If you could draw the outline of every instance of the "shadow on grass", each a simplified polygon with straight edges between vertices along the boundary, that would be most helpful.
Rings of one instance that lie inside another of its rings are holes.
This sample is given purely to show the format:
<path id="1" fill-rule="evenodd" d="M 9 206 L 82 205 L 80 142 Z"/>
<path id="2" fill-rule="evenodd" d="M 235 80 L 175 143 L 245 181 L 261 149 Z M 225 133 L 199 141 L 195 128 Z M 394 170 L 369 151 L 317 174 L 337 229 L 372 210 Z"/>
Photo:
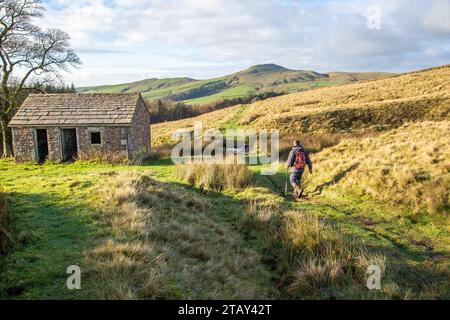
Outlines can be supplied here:
<path id="1" fill-rule="evenodd" d="M 89 216 L 93 209 L 82 203 L 77 204 L 64 197 L 41 193 L 30 193 L 15 192 L 7 194 L 11 201 L 11 211 L 14 218 L 17 230 L 16 240 L 12 249 L 4 259 L 0 273 L 2 280 L 0 284 L 0 299 L 34 299 L 53 298 L 70 299 L 78 297 L 81 290 L 67 290 L 66 283 L 68 275 L 66 271 L 68 266 L 73 265 L 81 266 L 85 252 L 94 245 L 92 240 L 93 230 Z"/>
<path id="2" fill-rule="evenodd" d="M 91 214 L 94 209 L 79 201 L 44 193 L 12 193 L 8 195 L 12 202 L 11 209 L 17 221 L 18 230 L 22 233 L 17 244 L 5 261 L 4 268 L 1 272 L 0 295 L 1 299 L 30 298 L 40 299 L 47 298 L 71 299 L 80 297 L 91 298 L 90 293 L 82 290 L 71 291 L 66 288 L 66 270 L 69 265 L 83 265 L 84 257 L 98 244 L 114 237 L 114 235 L 93 225 L 94 219 Z M 250 200 L 238 200 L 232 196 L 217 192 L 206 191 L 178 182 L 160 182 L 165 189 L 181 188 L 191 190 L 206 197 L 211 204 L 211 219 L 221 223 L 227 223 L 240 232 L 244 245 L 255 250 L 260 254 L 267 269 L 273 271 L 273 290 L 280 290 L 280 283 L 285 275 L 279 268 L 284 258 L 274 251 L 272 241 L 263 222 L 252 230 L 241 223 Z M 392 249 L 381 246 L 368 245 L 368 250 L 385 253 L 393 263 L 398 284 L 406 288 L 411 288 L 417 294 L 430 287 L 446 284 L 448 273 L 428 267 L 423 262 L 422 258 L 417 258 L 417 252 L 411 252 L 406 248 Z M 171 159 L 167 158 L 152 162 L 146 166 L 171 164 Z M 404 253 L 410 254 L 417 259 L 411 263 L 404 261 Z M 276 184 L 283 179 L 283 171 L 272 179 Z M 290 296 L 282 290 L 278 296 L 284 298 Z"/>
<path id="3" fill-rule="evenodd" d="M 438 259 L 441 257 L 438 255 L 437 259 L 430 257 L 430 253 L 408 244 L 402 243 L 388 233 L 388 229 L 382 233 L 378 232 L 377 228 L 365 225 L 365 222 L 357 221 L 353 218 L 342 220 L 338 217 L 329 217 L 337 224 L 350 226 L 349 229 L 360 230 L 356 232 L 352 232 L 356 238 L 360 238 L 365 244 L 371 252 L 378 252 L 384 254 L 388 257 L 390 265 L 403 288 L 411 288 L 416 294 L 420 295 L 421 291 L 427 290 L 432 286 L 438 287 L 442 284 L 448 283 L 447 279 L 449 275 L 439 264 Z M 286 178 L 286 172 L 281 170 L 272 176 L 263 176 L 256 174 L 254 181 L 256 187 L 265 187 L 273 191 L 280 196 L 284 196 L 284 185 Z M 204 191 L 192 186 L 187 186 L 183 184 L 178 185 L 211 196 L 218 199 L 219 203 L 227 204 L 231 203 L 235 206 L 239 206 L 237 218 L 234 223 L 240 226 L 240 222 L 249 203 L 243 200 L 238 201 L 232 197 L 219 192 Z M 326 210 L 321 209 L 323 206 L 346 215 L 342 208 L 328 204 L 309 202 L 302 203 L 300 207 L 287 199 L 285 199 L 282 204 L 288 209 L 301 210 L 306 206 L 310 208 L 306 211 L 314 211 L 322 213 L 327 217 Z M 317 187 L 314 195 L 320 195 L 325 188 L 337 183 L 345 177 L 350 172 L 358 168 L 359 163 L 355 163 L 345 170 L 337 174 L 329 181 Z M 269 268 L 273 267 L 273 255 L 267 246 L 262 252 L 265 256 L 264 260 L 269 262 Z M 259 243 L 267 242 L 268 234 L 263 232 L 257 236 Z M 374 240 L 369 244 L 360 237 L 363 235 L 368 236 Z M 255 234 L 254 230 L 243 230 L 247 234 Z M 229 214 L 226 208 L 223 215 Z"/>
<path id="4" fill-rule="evenodd" d="M 164 157 L 166 158 L 151 159 L 145 160 L 140 166 L 146 167 L 157 166 L 167 166 L 174 165 L 171 158 L 169 157 Z"/>
<path id="5" fill-rule="evenodd" d="M 370 252 L 386 255 L 389 270 L 393 281 L 401 287 L 401 293 L 394 293 L 388 298 L 400 299 L 405 298 L 404 294 L 410 290 L 414 293 L 415 297 L 419 297 L 425 292 L 430 293 L 430 290 L 436 290 L 436 299 L 448 298 L 449 287 L 448 278 L 450 273 L 433 262 L 426 253 L 404 245 L 400 245 L 393 239 L 389 237 L 384 237 L 385 243 L 373 241 L 367 242 L 362 238 L 362 234 L 375 239 L 380 236 L 377 232 L 357 224 L 352 224 L 352 229 L 356 228 L 361 231 L 355 232 L 347 230 L 356 240 L 361 241 Z M 260 247 L 259 251 L 262 255 L 263 261 L 274 274 L 274 286 L 280 290 L 280 298 L 292 298 L 285 290 L 283 283 L 286 279 L 285 270 L 280 270 L 280 266 L 286 262 L 287 257 L 280 256 L 279 252 L 274 252 L 274 248 L 282 244 L 274 244 L 266 225 L 262 222 L 252 230 L 242 225 L 242 219 L 251 200 L 239 200 L 219 192 L 201 190 L 193 186 L 177 183 L 181 187 L 196 191 L 214 199 L 216 204 L 224 204 L 224 207 L 216 206 L 214 207 L 224 219 L 231 213 L 228 206 L 234 206 L 235 210 L 233 216 L 229 216 L 227 220 L 235 224 L 244 235 L 246 240 Z M 257 185 L 268 187 L 283 179 L 284 173 L 280 172 L 271 179 L 264 178 L 257 181 Z M 289 201 L 283 201 L 286 210 L 302 210 Z M 344 175 L 357 167 L 356 164 L 337 176 L 337 179 L 342 179 Z M 320 210 L 320 206 L 309 204 L 311 208 L 305 212 Z M 329 220 L 338 226 L 342 227 L 342 222 L 335 218 Z M 360 283 L 363 288 L 365 283 Z"/>
<path id="6" fill-rule="evenodd" d="M 324 188 L 326 188 L 341 181 L 347 174 L 358 168 L 359 164 L 360 163 L 355 163 L 345 170 L 337 174 L 329 181 L 317 186 L 313 192 L 313 194 L 318 195 L 322 194 Z"/>

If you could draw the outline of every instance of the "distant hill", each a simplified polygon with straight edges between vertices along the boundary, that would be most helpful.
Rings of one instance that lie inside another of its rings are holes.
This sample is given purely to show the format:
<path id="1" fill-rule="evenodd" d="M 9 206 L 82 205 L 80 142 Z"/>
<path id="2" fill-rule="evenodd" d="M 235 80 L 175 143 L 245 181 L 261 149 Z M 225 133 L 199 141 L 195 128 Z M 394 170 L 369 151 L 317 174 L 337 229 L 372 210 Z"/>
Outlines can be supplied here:
<path id="1" fill-rule="evenodd" d="M 204 128 L 250 127 L 255 128 L 279 128 L 282 134 L 300 134 L 355 133 L 364 131 L 377 132 L 388 130 L 399 127 L 405 123 L 429 120 L 438 121 L 450 118 L 450 65 L 432 69 L 404 74 L 389 78 L 363 82 L 358 82 L 340 86 L 323 88 L 305 92 L 289 94 L 246 105 L 239 105 L 205 114 L 193 119 L 187 119 L 160 124 L 152 125 L 152 136 L 153 144 L 169 143 L 172 132 L 177 128 L 190 128 L 197 119 L 203 121 Z M 351 74 L 331 74 L 331 77 L 352 77 Z"/>
<path id="2" fill-rule="evenodd" d="M 250 67 L 251 68 L 222 77 L 203 80 L 197 80 L 185 77 L 181 78 L 149 79 L 124 84 L 77 88 L 77 92 L 94 93 L 112 93 L 141 92 L 144 98 L 149 100 L 168 99 L 175 101 L 182 101 L 189 104 L 203 104 L 215 102 L 220 100 L 247 96 L 267 92 L 279 92 L 290 93 L 309 90 L 315 88 L 349 83 L 357 81 L 384 78 L 394 75 L 387 73 L 357 73 L 335 72 L 324 74 L 312 71 L 296 70 L 291 70 L 275 64 L 263 64 Z"/>

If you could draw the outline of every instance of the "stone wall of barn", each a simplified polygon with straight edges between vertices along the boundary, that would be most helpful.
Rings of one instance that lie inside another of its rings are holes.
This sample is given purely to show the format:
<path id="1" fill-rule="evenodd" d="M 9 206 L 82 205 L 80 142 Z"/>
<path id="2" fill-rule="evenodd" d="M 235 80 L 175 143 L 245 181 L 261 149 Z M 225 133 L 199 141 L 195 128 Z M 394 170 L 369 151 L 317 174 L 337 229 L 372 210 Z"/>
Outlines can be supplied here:
<path id="1" fill-rule="evenodd" d="M 61 159 L 60 133 L 59 128 L 47 128 L 48 149 L 49 153 L 48 155 L 48 159 L 52 161 L 60 161 Z"/>
<path id="2" fill-rule="evenodd" d="M 13 136 L 13 148 L 15 160 L 19 162 L 30 161 L 36 161 L 36 154 L 34 132 L 34 128 L 12 128 Z M 59 128 L 43 128 L 47 130 L 48 152 L 47 160 L 56 161 L 60 161 L 60 155 Z"/>
<path id="3" fill-rule="evenodd" d="M 12 128 L 13 144 L 13 150 L 16 161 L 20 162 L 36 160 L 34 136 L 32 128 Z"/>
<path id="4" fill-rule="evenodd" d="M 145 104 L 142 99 L 139 99 L 134 116 L 133 115 L 132 125 L 130 129 L 130 153 L 132 158 L 143 158 L 147 157 L 150 153 L 151 142 L 150 137 L 151 137 L 150 126 L 150 115 Z"/>
<path id="5" fill-rule="evenodd" d="M 127 141 L 127 127 L 94 127 L 100 130 L 101 144 L 91 144 L 91 136 L 90 127 L 77 127 L 78 148 L 78 152 L 87 157 L 91 156 L 94 157 L 101 153 L 105 154 L 109 152 L 111 156 L 128 158 L 127 146 L 123 141 Z"/>

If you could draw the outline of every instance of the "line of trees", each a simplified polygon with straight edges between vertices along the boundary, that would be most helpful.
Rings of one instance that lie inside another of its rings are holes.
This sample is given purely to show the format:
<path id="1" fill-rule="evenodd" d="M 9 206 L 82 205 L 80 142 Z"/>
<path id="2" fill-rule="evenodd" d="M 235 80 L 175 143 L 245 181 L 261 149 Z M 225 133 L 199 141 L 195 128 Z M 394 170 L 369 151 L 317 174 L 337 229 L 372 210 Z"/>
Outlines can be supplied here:
<path id="1" fill-rule="evenodd" d="M 73 83 L 69 86 L 63 82 L 38 82 L 31 85 L 35 92 L 36 91 L 44 93 L 76 93 L 76 89 Z"/>
<path id="2" fill-rule="evenodd" d="M 60 71 L 75 67 L 81 63 L 78 57 L 70 47 L 68 34 L 58 29 L 43 30 L 33 23 L 38 18 L 43 18 L 44 8 L 40 0 L 1 0 L 0 6 L 0 123 L 2 146 L 2 157 L 10 156 L 13 148 L 8 128 L 9 123 L 18 108 L 29 93 L 35 91 L 44 91 L 43 85 L 51 84 L 57 79 L 61 79 Z"/>
<path id="3" fill-rule="evenodd" d="M 152 123 L 158 123 L 168 121 L 183 119 L 192 117 L 208 112 L 216 110 L 210 105 L 189 105 L 182 102 L 173 102 L 169 100 L 158 100 L 156 101 L 147 101 L 146 103 L 149 109 L 151 115 Z"/>

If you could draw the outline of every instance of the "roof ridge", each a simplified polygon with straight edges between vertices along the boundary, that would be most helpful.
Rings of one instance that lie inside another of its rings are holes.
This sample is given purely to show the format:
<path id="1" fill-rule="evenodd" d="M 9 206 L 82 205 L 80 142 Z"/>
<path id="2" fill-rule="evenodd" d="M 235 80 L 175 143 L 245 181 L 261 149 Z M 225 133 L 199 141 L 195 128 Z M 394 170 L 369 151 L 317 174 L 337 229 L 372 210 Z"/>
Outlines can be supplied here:
<path id="1" fill-rule="evenodd" d="M 72 92 L 68 92 L 66 93 L 30 93 L 29 96 L 37 96 L 56 95 L 87 95 L 85 96 L 92 95 L 111 95 L 109 96 L 118 95 L 130 95 L 128 96 L 134 95 L 138 95 L 142 94 L 139 92 L 135 92 L 119 93 L 86 93 L 78 92 L 74 93 Z"/>
<path id="2" fill-rule="evenodd" d="M 63 93 L 39 94 L 32 94 L 27 97 L 11 121 L 10 126 L 56 125 L 65 125 L 69 124 L 78 125 L 83 125 L 94 123 L 113 125 L 127 125 L 131 124 L 134 113 L 141 100 L 141 94 L 137 92 L 135 93 Z"/>

